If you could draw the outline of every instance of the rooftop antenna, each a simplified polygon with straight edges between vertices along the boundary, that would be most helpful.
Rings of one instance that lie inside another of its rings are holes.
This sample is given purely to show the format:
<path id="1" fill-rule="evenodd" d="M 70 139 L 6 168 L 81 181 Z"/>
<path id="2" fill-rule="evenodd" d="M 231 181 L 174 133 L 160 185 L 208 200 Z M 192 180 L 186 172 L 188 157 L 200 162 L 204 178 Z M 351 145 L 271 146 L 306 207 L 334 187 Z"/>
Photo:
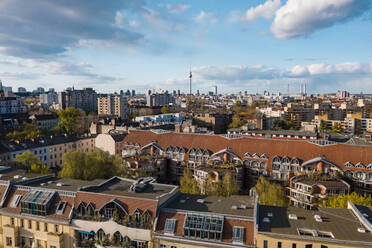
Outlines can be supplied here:
<path id="1" fill-rule="evenodd" d="M 287 89 L 287 93 L 289 97 L 290 91 L 290 84 L 288 82 Z"/>

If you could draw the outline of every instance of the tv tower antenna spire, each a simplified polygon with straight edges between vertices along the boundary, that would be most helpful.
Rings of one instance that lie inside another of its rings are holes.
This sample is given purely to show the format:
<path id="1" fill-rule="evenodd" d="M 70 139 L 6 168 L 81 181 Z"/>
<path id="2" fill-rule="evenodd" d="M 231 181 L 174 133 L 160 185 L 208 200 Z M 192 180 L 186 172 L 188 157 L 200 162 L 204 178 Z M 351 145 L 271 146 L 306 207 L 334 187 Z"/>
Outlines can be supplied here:
<path id="1" fill-rule="evenodd" d="M 189 93 L 191 97 L 192 94 L 192 74 L 191 67 L 190 65 L 189 79 L 189 88 L 190 92 Z"/>

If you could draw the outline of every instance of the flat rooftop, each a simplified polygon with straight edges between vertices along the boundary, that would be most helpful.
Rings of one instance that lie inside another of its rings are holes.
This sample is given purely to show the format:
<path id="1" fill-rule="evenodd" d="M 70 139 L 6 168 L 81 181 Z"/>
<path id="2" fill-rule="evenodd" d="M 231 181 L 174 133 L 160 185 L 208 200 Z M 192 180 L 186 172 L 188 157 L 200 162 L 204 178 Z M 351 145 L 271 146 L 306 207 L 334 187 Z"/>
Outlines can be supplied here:
<path id="1" fill-rule="evenodd" d="M 304 236 L 299 234 L 299 229 L 312 230 L 316 230 L 316 231 L 332 233 L 334 238 L 324 238 L 330 240 L 338 240 L 372 242 L 372 234 L 368 232 L 364 233 L 357 232 L 359 227 L 365 228 L 354 215 L 350 209 L 340 209 L 322 208 L 318 211 L 308 210 L 292 207 L 259 206 L 258 214 L 259 216 L 258 223 L 259 227 L 258 232 L 267 232 L 275 234 L 294 235 L 300 238 Z M 320 215 L 322 222 L 315 221 L 314 215 Z M 289 214 L 293 214 L 297 216 L 297 219 L 289 219 Z M 264 218 L 268 218 L 270 223 L 264 222 Z M 314 237 L 310 237 L 315 239 L 320 237 Z M 268 216 L 272 213 L 272 217 Z"/>
<path id="2" fill-rule="evenodd" d="M 135 180 L 123 178 L 115 177 L 104 182 L 96 187 L 92 187 L 84 189 L 81 191 L 93 192 L 107 194 L 123 196 L 142 198 L 151 199 L 156 199 L 161 196 L 167 194 L 171 193 L 177 186 L 163 184 L 153 183 L 151 182 L 137 191 L 132 191 L 131 186 L 137 181 Z"/>
<path id="3" fill-rule="evenodd" d="M 296 181 L 297 184 L 297 182 L 305 184 L 311 186 L 315 184 L 320 184 L 326 186 L 324 187 L 335 188 L 340 188 L 347 187 L 347 185 L 343 182 L 339 180 L 335 179 L 325 180 L 314 180 L 310 178 L 303 178 Z"/>
<path id="4" fill-rule="evenodd" d="M 97 185 L 105 181 L 105 179 L 96 179 L 91 181 L 85 180 L 74 179 L 66 178 L 51 178 L 40 182 L 41 181 L 37 182 L 28 184 L 26 185 L 34 187 L 39 187 L 49 189 L 61 190 L 70 191 L 76 192 L 76 191 L 80 190 L 80 188 L 88 186 Z"/>
<path id="5" fill-rule="evenodd" d="M 172 201 L 166 208 L 181 210 L 206 212 L 222 214 L 240 216 L 253 217 L 254 213 L 254 197 L 247 196 L 241 195 L 235 195 L 227 197 L 196 195 L 181 194 L 178 198 Z"/>
<path id="6" fill-rule="evenodd" d="M 1 170 L 0 173 L 0 180 L 16 182 L 16 183 L 19 182 L 25 181 L 25 180 L 39 177 L 44 176 L 44 175 L 37 173 L 28 173 L 24 170 L 18 169 L 10 169 L 6 170 Z"/>

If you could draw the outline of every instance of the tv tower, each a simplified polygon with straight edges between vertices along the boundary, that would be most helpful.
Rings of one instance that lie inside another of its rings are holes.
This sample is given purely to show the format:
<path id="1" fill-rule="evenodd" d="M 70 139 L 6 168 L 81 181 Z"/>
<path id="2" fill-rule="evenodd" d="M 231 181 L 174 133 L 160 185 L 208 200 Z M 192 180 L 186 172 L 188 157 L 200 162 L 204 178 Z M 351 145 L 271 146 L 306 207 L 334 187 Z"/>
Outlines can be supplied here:
<path id="1" fill-rule="evenodd" d="M 192 95 L 192 73 L 191 68 L 190 66 L 189 80 L 189 84 L 190 96 Z"/>

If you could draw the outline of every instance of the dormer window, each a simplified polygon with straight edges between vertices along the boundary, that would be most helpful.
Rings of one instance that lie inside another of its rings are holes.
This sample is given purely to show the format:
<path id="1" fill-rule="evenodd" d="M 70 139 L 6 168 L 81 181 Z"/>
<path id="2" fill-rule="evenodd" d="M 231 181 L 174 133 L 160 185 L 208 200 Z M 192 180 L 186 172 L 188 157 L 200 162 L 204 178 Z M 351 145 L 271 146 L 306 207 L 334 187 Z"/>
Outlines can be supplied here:
<path id="1" fill-rule="evenodd" d="M 67 202 L 63 201 L 60 201 L 57 206 L 56 209 L 56 214 L 60 214 L 59 215 L 63 214 L 64 211 L 66 206 Z"/>

